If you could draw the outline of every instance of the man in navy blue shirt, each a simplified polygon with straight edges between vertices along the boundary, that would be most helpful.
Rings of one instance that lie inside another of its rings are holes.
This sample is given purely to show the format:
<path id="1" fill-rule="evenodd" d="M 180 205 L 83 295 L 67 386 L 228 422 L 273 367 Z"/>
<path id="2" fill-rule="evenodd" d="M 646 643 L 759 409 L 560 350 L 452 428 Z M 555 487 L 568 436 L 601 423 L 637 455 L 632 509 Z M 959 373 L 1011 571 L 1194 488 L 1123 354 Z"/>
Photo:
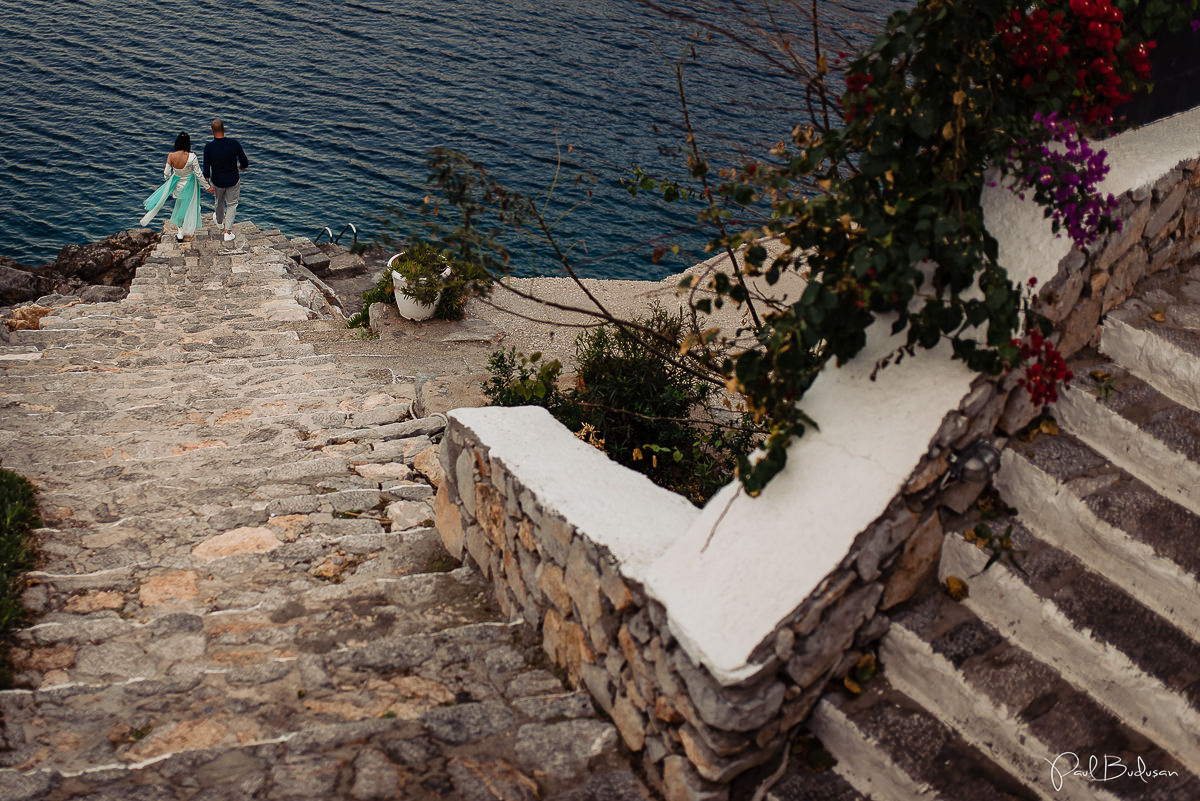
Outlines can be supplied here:
<path id="1" fill-rule="evenodd" d="M 215 203 L 214 222 L 223 228 L 223 241 L 234 241 L 232 227 L 239 199 L 240 179 L 239 172 L 248 168 L 248 160 L 238 140 L 225 137 L 223 122 L 219 119 L 213 119 L 211 126 L 214 139 L 204 147 L 203 172 L 205 178 L 210 180 L 215 190 Z"/>

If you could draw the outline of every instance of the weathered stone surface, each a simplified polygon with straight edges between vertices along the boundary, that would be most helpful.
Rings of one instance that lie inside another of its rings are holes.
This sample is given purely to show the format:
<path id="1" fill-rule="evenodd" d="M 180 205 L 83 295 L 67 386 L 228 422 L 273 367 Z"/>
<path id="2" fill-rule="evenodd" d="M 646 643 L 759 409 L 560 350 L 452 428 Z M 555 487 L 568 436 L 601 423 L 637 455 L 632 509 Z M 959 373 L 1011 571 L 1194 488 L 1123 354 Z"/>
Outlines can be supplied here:
<path id="1" fill-rule="evenodd" d="M 386 515 L 391 520 L 392 531 L 401 531 L 421 526 L 427 526 L 434 518 L 434 511 L 427 503 L 419 501 L 406 501 L 402 500 L 389 504 L 386 510 Z"/>
<path id="2" fill-rule="evenodd" d="M 170 603 L 190 600 L 198 595 L 197 574 L 190 570 L 148 577 L 142 583 L 138 593 L 138 599 L 143 607 L 159 606 Z"/>
<path id="3" fill-rule="evenodd" d="M 486 701 L 431 709 L 421 716 L 421 720 L 432 736 L 442 741 L 456 745 L 480 740 L 509 728 L 516 723 L 516 718 L 512 711 L 504 704 L 496 701 Z"/>
<path id="4" fill-rule="evenodd" d="M 586 774 L 590 761 L 613 750 L 617 742 L 617 731 L 611 724 L 595 720 L 571 720 L 552 724 L 526 724 L 519 728 L 515 747 L 518 760 L 523 767 L 544 772 L 559 779 L 569 779 Z"/>
<path id="5" fill-rule="evenodd" d="M 571 615 L 572 611 L 571 595 L 566 587 L 564 570 L 553 564 L 544 562 L 538 566 L 536 574 L 538 587 L 553 604 L 563 616 Z"/>
<path id="6" fill-rule="evenodd" d="M 1142 235 L 1148 240 L 1153 241 L 1165 230 L 1178 212 L 1189 190 L 1187 183 L 1181 182 L 1172 188 L 1170 192 L 1157 207 L 1143 229 Z"/>
<path id="7" fill-rule="evenodd" d="M 553 695 L 543 695 L 515 699 L 513 705 L 520 713 L 537 720 L 548 721 L 588 717 L 595 715 L 595 709 L 589 695 L 583 691 Z"/>
<path id="8" fill-rule="evenodd" d="M 729 796 L 727 788 L 716 786 L 702 779 L 684 756 L 672 755 L 663 759 L 663 779 L 666 801 L 728 801 Z"/>
<path id="9" fill-rule="evenodd" d="M 686 684 L 690 700 L 703 720 L 715 728 L 736 732 L 749 731 L 763 725 L 778 709 L 784 698 L 785 689 L 782 683 L 770 679 L 749 687 L 730 688 L 721 686 L 702 668 L 695 666 L 682 650 L 676 650 L 672 663 L 676 671 Z"/>
<path id="10" fill-rule="evenodd" d="M 388 760 L 384 754 L 374 748 L 361 750 L 354 761 L 354 780 L 351 790 L 351 797 L 357 801 L 382 801 L 395 798 L 400 788 L 400 778 L 399 769 Z"/>
<path id="11" fill-rule="evenodd" d="M 577 685 L 580 679 L 582 663 L 595 662 L 595 656 L 588 643 L 586 634 L 576 622 L 565 620 L 556 609 L 550 609 L 545 616 L 543 627 L 543 648 L 555 663 L 565 668 L 572 684 Z"/>
<path id="12" fill-rule="evenodd" d="M 353 469 L 356 473 L 364 477 L 379 480 L 408 480 L 412 474 L 412 468 L 402 463 L 388 462 L 386 463 L 370 463 L 354 465 Z"/>
<path id="13" fill-rule="evenodd" d="M 126 597 L 121 593 L 110 591 L 92 591 L 73 596 L 68 600 L 64 608 L 69 612 L 84 614 L 104 609 L 119 610 L 126 604 Z"/>
<path id="14" fill-rule="evenodd" d="M 844 651 L 849 648 L 859 627 L 874 613 L 884 588 L 877 584 L 870 584 L 850 593 L 829 612 L 818 628 L 798 645 L 795 655 L 787 666 L 788 673 L 797 686 L 806 688 L 814 683 L 840 659 Z"/>
<path id="15" fill-rule="evenodd" d="M 881 611 L 888 609 L 911 598 L 920 584 L 935 570 L 941 551 L 941 545 L 944 534 L 939 518 L 935 513 L 921 523 L 906 544 L 893 570 L 887 578 L 880 604 Z"/>
<path id="16" fill-rule="evenodd" d="M 202 560 L 213 560 L 240 554 L 248 554 L 265 553 L 273 550 L 282 544 L 270 527 L 244 527 L 229 531 L 205 541 L 192 550 L 192 557 Z"/>
<path id="17" fill-rule="evenodd" d="M 418 471 L 436 488 L 440 488 L 443 480 L 443 472 L 439 457 L 439 446 L 430 446 L 415 456 L 413 460 L 413 467 Z"/>
<path id="18" fill-rule="evenodd" d="M 615 701 L 612 707 L 611 714 L 613 720 L 626 745 L 633 751 L 640 751 L 643 747 L 645 740 L 645 721 L 641 712 L 624 696 L 620 696 Z"/>
<path id="19" fill-rule="evenodd" d="M 434 517 L 431 477 L 438 477 L 434 438 L 446 427 L 444 417 L 400 421 L 417 389 L 394 372 L 320 354 L 299 334 L 280 321 L 329 313 L 308 272 L 288 267 L 274 245 L 286 241 L 240 222 L 235 249 L 203 229 L 181 246 L 170 236 L 138 274 L 128 298 L 99 309 L 64 294 L 44 294 L 5 355 L 3 421 L 5 464 L 44 481 L 43 573 L 22 593 L 45 622 L 19 632 L 12 654 L 19 688 L 5 700 L 5 762 L 43 773 L 0 774 L 0 797 L 44 797 L 64 771 L 72 784 L 59 795 L 123 801 L 265 799 L 436 797 L 552 797 L 566 782 L 540 770 L 512 769 L 520 724 L 600 723 L 586 694 L 569 692 L 547 671 L 533 670 L 475 574 L 446 557 L 432 528 L 396 530 Z M 505 520 L 505 558 L 479 553 L 529 601 L 535 554 L 516 545 Z M 587 762 L 594 737 L 582 728 L 575 742 L 557 744 L 556 767 Z M 437 509 L 444 534 L 465 536 L 453 501 Z M 588 642 L 566 625 L 563 645 L 580 659 Z M 610 748 L 596 767 L 620 775 L 620 757 Z M 492 469 L 484 456 L 470 471 L 490 480 Z M 95 300 L 112 300 L 118 292 L 94 290 Z M 144 760 L 132 773 L 114 765 Z"/>
<path id="20" fill-rule="evenodd" d="M 127 759 L 135 762 L 185 750 L 197 750 L 213 747 L 225 740 L 231 733 L 229 728 L 215 720 L 193 720 L 180 722 L 160 733 L 155 731 L 147 738 L 138 742 L 124 754 Z"/>
<path id="21" fill-rule="evenodd" d="M 466 756 L 457 756 L 450 761 L 448 769 L 455 790 L 466 801 L 536 801 L 540 796 L 537 783 L 504 760 L 481 760 Z"/>
<path id="22" fill-rule="evenodd" d="M 53 284 L 49 279 L 33 272 L 28 268 L 7 257 L 0 257 L 0 306 L 11 306 L 16 304 L 35 300 L 51 291 Z"/>

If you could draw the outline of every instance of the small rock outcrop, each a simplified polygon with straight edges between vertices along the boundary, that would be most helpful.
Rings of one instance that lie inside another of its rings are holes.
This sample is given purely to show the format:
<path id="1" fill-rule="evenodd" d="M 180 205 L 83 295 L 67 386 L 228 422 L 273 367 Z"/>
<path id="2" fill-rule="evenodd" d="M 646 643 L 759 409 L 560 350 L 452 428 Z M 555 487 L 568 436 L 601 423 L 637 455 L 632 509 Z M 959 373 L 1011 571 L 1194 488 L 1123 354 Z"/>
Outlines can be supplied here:
<path id="1" fill-rule="evenodd" d="M 116 233 L 102 240 L 82 245 L 66 245 L 59 253 L 55 261 L 36 267 L 29 267 L 7 257 L 0 257 L 0 306 L 10 306 L 33 301 L 51 293 L 82 296 L 87 292 L 87 302 L 101 302 L 119 299 L 128 289 L 138 267 L 144 262 L 160 239 L 160 235 L 151 228 L 138 228 Z"/>

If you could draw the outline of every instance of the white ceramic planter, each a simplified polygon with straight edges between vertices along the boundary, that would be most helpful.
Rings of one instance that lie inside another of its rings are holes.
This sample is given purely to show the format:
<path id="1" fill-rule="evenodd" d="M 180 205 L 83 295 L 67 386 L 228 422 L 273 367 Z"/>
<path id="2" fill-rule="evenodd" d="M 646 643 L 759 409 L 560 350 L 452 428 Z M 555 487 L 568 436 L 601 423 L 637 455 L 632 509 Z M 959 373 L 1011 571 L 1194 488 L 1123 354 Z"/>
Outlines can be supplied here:
<path id="1" fill-rule="evenodd" d="M 422 321 L 430 318 L 435 314 L 437 303 L 441 297 L 440 293 L 434 303 L 429 305 L 420 303 L 404 295 L 401 289 L 407 285 L 407 280 L 392 268 L 396 261 L 405 255 L 403 251 L 391 257 L 387 264 L 387 268 L 392 270 L 395 303 L 401 316 L 412 321 Z"/>
<path id="2" fill-rule="evenodd" d="M 436 311 L 437 301 L 432 304 L 422 304 L 402 294 L 401 288 L 407 285 L 406 279 L 397 272 L 393 271 L 394 298 L 399 312 L 403 317 L 413 321 L 422 321 L 431 318 Z M 440 300 L 440 292 L 437 299 Z"/>

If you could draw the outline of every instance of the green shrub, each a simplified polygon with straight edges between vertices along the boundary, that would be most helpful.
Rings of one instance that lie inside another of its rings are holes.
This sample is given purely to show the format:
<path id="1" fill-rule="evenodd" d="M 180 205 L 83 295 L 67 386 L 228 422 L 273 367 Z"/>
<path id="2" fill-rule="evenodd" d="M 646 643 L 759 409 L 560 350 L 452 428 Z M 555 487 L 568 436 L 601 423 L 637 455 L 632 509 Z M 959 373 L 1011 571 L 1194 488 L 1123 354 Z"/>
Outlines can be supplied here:
<path id="1" fill-rule="evenodd" d="M 371 304 L 379 302 L 393 302 L 394 292 L 391 270 L 385 270 L 383 276 L 376 285 L 362 294 L 363 303 L 362 308 L 347 320 L 347 327 L 366 327 L 369 322 L 369 311 Z"/>
<path id="2" fill-rule="evenodd" d="M 26 612 L 21 602 L 19 576 L 35 566 L 36 558 L 30 531 L 42 524 L 36 505 L 34 488 L 27 480 L 11 471 L 0 469 L 0 688 L 11 686 L 11 667 L 8 657 L 8 633 L 26 620 Z"/>
<path id="3" fill-rule="evenodd" d="M 719 421 L 709 407 L 714 399 L 715 387 L 662 356 L 650 343 L 653 339 L 633 331 L 606 324 L 579 334 L 574 345 L 578 369 L 573 387 L 559 387 L 561 366 L 557 360 L 539 364 L 542 354 L 520 355 L 513 349 L 493 353 L 489 361 L 490 378 L 483 391 L 493 406 L 541 405 L 579 437 L 606 452 L 612 459 L 647 476 L 657 483 L 701 504 L 734 476 L 737 455 L 751 449 L 754 437 L 746 417 L 731 415 Z M 663 342 L 683 343 L 685 318 L 657 308 L 634 326 L 656 332 Z"/>

